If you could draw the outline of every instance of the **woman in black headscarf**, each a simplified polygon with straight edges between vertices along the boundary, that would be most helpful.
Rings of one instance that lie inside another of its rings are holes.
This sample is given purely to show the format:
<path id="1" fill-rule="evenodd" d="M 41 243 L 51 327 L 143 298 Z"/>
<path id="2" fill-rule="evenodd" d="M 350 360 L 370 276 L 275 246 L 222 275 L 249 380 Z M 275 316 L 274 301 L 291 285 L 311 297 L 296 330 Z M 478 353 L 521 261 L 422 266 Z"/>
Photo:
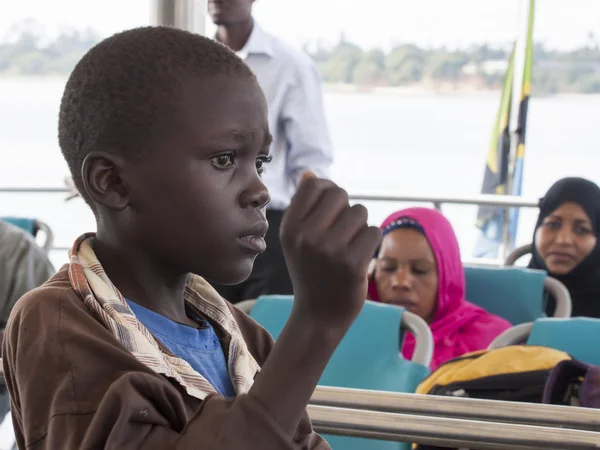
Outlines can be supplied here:
<path id="1" fill-rule="evenodd" d="M 535 229 L 531 260 L 528 267 L 547 271 L 549 275 L 561 281 L 570 292 L 573 306 L 572 316 L 600 317 L 600 189 L 594 182 L 581 178 L 564 178 L 555 183 L 540 201 L 540 212 Z"/>

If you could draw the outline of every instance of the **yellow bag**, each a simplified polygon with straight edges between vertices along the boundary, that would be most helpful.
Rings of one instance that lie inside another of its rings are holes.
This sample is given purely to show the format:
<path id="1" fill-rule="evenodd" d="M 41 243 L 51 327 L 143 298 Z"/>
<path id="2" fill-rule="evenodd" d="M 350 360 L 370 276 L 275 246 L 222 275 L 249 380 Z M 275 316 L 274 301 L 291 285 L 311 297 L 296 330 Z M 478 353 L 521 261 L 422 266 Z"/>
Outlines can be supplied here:
<path id="1" fill-rule="evenodd" d="M 551 370 L 562 361 L 572 359 L 568 354 L 551 348 L 535 346 L 516 345 L 493 350 L 485 350 L 469 353 L 444 363 L 418 386 L 416 393 L 424 394 L 525 402 L 541 403 L 546 381 Z"/>

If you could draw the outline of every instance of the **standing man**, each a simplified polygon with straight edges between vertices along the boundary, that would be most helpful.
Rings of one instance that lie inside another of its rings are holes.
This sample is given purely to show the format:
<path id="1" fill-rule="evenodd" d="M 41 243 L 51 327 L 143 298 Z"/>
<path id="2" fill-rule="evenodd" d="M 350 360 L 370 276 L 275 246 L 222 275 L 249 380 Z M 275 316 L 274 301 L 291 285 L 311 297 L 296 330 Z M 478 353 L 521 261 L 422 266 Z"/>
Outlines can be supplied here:
<path id="1" fill-rule="evenodd" d="M 261 29 L 252 16 L 252 7 L 254 0 L 208 0 L 208 10 L 212 20 L 217 26 L 216 40 L 226 45 L 247 63 L 256 75 L 268 102 L 270 131 L 273 137 L 271 148 L 272 161 L 262 177 L 272 197 L 265 213 L 270 225 L 266 238 L 267 250 L 256 258 L 253 271 L 249 278 L 240 285 L 230 286 L 214 285 L 221 295 L 233 303 L 267 294 L 292 294 L 292 286 L 279 240 L 279 232 L 281 221 L 303 173 L 310 170 L 320 177 L 328 177 L 333 157 L 333 153 L 324 113 L 321 79 L 315 66 L 308 55 L 287 45 L 280 40 Z"/>

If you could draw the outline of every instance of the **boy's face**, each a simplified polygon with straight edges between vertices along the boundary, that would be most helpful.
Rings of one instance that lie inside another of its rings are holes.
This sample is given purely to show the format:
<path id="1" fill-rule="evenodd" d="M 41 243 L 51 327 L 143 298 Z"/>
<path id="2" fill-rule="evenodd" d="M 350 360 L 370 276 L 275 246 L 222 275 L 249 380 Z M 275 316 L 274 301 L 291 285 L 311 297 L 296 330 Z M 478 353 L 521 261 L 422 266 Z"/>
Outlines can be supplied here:
<path id="1" fill-rule="evenodd" d="M 124 181 L 128 186 L 129 199 L 127 225 L 131 233 L 130 239 L 138 240 L 138 246 L 154 259 L 172 270 L 195 273 L 215 282 L 225 284 L 234 284 L 245 280 L 250 274 L 255 256 L 264 250 L 264 235 L 266 231 L 264 208 L 270 200 L 268 191 L 261 179 L 262 165 L 269 155 L 270 137 L 267 119 L 267 104 L 263 93 L 255 81 L 233 76 L 218 76 L 189 84 L 184 103 L 184 122 L 157 151 L 152 151 L 143 161 L 127 162 L 123 170 Z"/>

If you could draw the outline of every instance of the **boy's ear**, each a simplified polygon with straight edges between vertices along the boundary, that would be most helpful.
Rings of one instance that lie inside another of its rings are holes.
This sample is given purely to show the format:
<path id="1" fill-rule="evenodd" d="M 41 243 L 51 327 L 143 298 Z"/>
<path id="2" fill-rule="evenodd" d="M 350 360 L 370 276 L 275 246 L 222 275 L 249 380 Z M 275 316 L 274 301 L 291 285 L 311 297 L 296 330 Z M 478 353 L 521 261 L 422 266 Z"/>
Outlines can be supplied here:
<path id="1" fill-rule="evenodd" d="M 84 161 L 82 168 L 82 178 L 85 189 L 87 193 L 94 203 L 102 205 L 110 209 L 121 211 L 129 205 L 129 197 L 127 188 L 121 175 L 123 170 L 124 164 L 123 159 L 116 155 L 106 152 L 92 152 L 87 155 Z"/>

